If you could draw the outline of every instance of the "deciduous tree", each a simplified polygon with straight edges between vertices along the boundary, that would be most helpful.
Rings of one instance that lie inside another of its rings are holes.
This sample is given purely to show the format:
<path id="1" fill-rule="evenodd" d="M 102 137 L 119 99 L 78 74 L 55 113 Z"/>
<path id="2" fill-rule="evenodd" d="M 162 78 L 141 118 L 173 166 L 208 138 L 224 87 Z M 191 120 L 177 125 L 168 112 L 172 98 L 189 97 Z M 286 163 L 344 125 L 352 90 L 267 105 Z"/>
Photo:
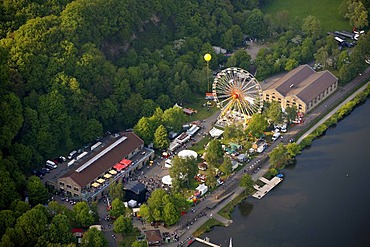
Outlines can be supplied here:
<path id="1" fill-rule="evenodd" d="M 93 212 L 90 210 L 89 205 L 85 202 L 78 202 L 78 203 L 74 205 L 73 209 L 75 213 L 75 219 L 78 225 L 84 227 L 88 227 L 93 224 L 94 220 Z"/>
<path id="2" fill-rule="evenodd" d="M 134 132 L 141 137 L 146 144 L 148 144 L 153 140 L 154 132 L 152 132 L 149 119 L 146 117 L 142 117 L 134 127 Z"/>
<path id="3" fill-rule="evenodd" d="M 268 119 L 277 124 L 279 124 L 283 123 L 283 115 L 280 103 L 276 101 L 272 101 L 266 112 L 266 115 Z"/>
<path id="4" fill-rule="evenodd" d="M 264 115 L 263 115 L 259 113 L 255 113 L 257 114 L 253 114 L 251 119 L 250 120 L 246 129 L 246 132 L 254 136 L 261 136 L 262 133 L 267 129 L 268 125 L 268 123 Z"/>
<path id="5" fill-rule="evenodd" d="M 168 137 L 166 136 L 168 136 L 166 128 L 162 125 L 160 125 L 156 130 L 154 134 L 154 147 L 158 149 L 164 149 L 168 148 L 169 144 Z"/>
<path id="6" fill-rule="evenodd" d="M 166 128 L 167 129 L 172 130 L 176 132 L 181 130 L 182 129 L 182 125 L 185 121 L 185 115 L 180 107 L 177 107 L 175 106 L 171 108 L 165 110 L 163 114 L 163 124 Z"/>
<path id="7" fill-rule="evenodd" d="M 232 171 L 232 166 L 231 159 L 229 157 L 225 156 L 223 162 L 219 168 L 226 176 L 230 175 Z"/>
<path id="8" fill-rule="evenodd" d="M 240 186 L 244 188 L 245 189 L 245 193 L 248 194 L 249 194 L 254 191 L 253 184 L 254 186 L 254 182 L 249 174 L 244 174 L 241 179 L 240 182 Z"/>
<path id="9" fill-rule="evenodd" d="M 173 182 L 178 182 L 178 183 L 180 187 L 181 188 L 185 186 L 189 187 L 190 183 L 190 179 L 194 179 L 193 178 L 197 173 L 198 169 L 196 159 L 192 157 L 180 158 L 176 155 L 172 160 L 172 166 L 169 171 Z"/>
<path id="10" fill-rule="evenodd" d="M 17 239 L 11 239 L 16 242 L 18 246 L 35 246 L 40 236 L 43 235 L 46 230 L 48 220 L 46 215 L 45 215 L 44 211 L 39 208 L 33 208 L 22 215 L 18 218 L 14 229 L 17 235 Z"/>
<path id="11" fill-rule="evenodd" d="M 133 225 L 132 220 L 128 217 L 123 216 L 125 215 L 121 215 L 115 220 L 114 225 L 113 229 L 114 231 L 114 232 L 123 234 L 126 233 L 131 233 L 133 230 Z"/>
<path id="12" fill-rule="evenodd" d="M 290 156 L 290 155 L 287 150 L 286 145 L 285 147 L 283 143 L 281 143 L 273 149 L 269 154 L 269 160 L 272 167 L 272 168 L 276 168 L 278 170 L 282 169 L 287 165 L 291 164 L 293 162 L 294 158 Z"/>
<path id="13" fill-rule="evenodd" d="M 113 200 L 117 198 L 118 199 L 122 201 L 124 198 L 124 188 L 122 182 L 117 182 L 119 183 L 111 183 L 109 187 L 109 192 L 110 198 L 114 199 Z"/>
<path id="14" fill-rule="evenodd" d="M 86 247 L 109 247 L 108 242 L 105 238 L 102 232 L 97 229 L 98 228 L 92 227 L 84 233 L 81 244 L 81 246 Z"/>
<path id="15" fill-rule="evenodd" d="M 28 179 L 27 184 L 27 191 L 29 198 L 30 204 L 36 206 L 34 205 L 41 204 L 45 204 L 47 201 L 49 197 L 47 189 L 45 187 L 38 176 L 32 176 Z"/>
<path id="16" fill-rule="evenodd" d="M 216 139 L 210 141 L 205 155 L 205 159 L 209 165 L 216 167 L 219 167 L 220 163 L 220 159 L 223 157 L 224 153 L 223 148 L 222 150 L 222 145 L 220 141 Z"/>
<path id="17" fill-rule="evenodd" d="M 112 202 L 111 204 L 112 208 L 111 206 L 110 214 L 111 216 L 116 218 L 122 215 L 125 215 L 126 211 L 126 209 L 124 203 L 119 198 L 115 198 Z"/>

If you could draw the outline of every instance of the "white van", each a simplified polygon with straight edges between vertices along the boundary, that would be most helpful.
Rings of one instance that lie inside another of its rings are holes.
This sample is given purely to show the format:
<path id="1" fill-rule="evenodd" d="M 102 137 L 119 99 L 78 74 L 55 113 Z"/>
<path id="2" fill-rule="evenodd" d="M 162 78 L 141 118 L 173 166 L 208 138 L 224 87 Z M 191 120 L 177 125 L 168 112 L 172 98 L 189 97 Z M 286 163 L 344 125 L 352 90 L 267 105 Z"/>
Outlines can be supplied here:
<path id="1" fill-rule="evenodd" d="M 281 135 L 280 132 L 275 132 L 273 136 L 272 137 L 272 141 L 276 141 L 280 136 Z"/>
<path id="2" fill-rule="evenodd" d="M 77 153 L 76 149 L 75 151 L 74 149 L 73 151 L 69 153 L 68 158 L 70 161 L 73 157 L 74 159 L 74 157 Z"/>
<path id="3" fill-rule="evenodd" d="M 57 166 L 53 161 L 49 160 L 47 160 L 46 163 L 46 167 L 50 169 L 54 169 L 58 167 Z"/>

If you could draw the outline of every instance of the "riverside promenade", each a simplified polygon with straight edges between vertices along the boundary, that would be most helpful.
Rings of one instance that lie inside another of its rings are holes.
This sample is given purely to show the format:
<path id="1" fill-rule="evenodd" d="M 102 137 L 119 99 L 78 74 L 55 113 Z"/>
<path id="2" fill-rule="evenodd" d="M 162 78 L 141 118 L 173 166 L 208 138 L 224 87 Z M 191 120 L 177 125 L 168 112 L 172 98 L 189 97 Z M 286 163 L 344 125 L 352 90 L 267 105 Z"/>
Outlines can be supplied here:
<path id="1" fill-rule="evenodd" d="M 289 139 L 294 138 L 299 133 L 307 128 L 315 120 L 319 117 L 326 115 L 322 119 L 305 132 L 299 139 L 300 141 L 315 129 L 329 117 L 337 111 L 344 104 L 351 100 L 369 84 L 370 72 L 370 66 L 363 73 L 355 78 L 349 83 L 343 87 L 341 87 L 332 95 L 318 106 L 306 116 L 303 124 L 297 125 L 291 128 L 289 132 L 284 135 L 284 143 L 288 143 Z M 231 184 L 234 183 L 233 187 L 234 187 L 232 195 L 216 204 L 211 210 L 201 205 L 202 204 L 208 204 L 212 201 L 217 203 L 217 199 L 212 195 L 195 207 L 207 211 L 207 217 L 198 218 L 189 228 L 181 228 L 181 223 L 185 218 L 184 216 L 177 226 L 177 232 L 180 236 L 180 241 L 178 242 L 166 244 L 166 246 L 187 246 L 186 240 L 192 237 L 192 234 L 208 220 L 210 215 L 221 222 L 222 224 L 227 225 L 233 221 L 216 214 L 233 199 L 245 191 L 238 185 L 239 180 L 244 173 L 242 169 L 232 177 L 226 182 Z M 260 160 L 261 169 L 256 173 L 251 174 L 253 180 L 256 181 L 266 173 L 269 167 L 267 155 L 260 155 L 250 162 L 252 163 Z M 270 152 L 279 142 L 275 142 L 271 146 L 267 148 L 266 153 Z M 354 92 L 353 91 L 361 85 L 365 80 L 369 81 L 359 89 Z M 275 76 L 273 80 L 267 80 L 273 82 L 277 80 Z M 185 245 L 179 245 L 182 241 Z M 328 111 L 328 110 L 333 108 L 333 110 Z M 266 88 L 268 85 L 264 85 Z M 227 183 L 226 186 L 230 186 Z M 222 188 L 226 190 L 228 188 Z"/>
<path id="2" fill-rule="evenodd" d="M 163 245 L 172 247 L 179 246 L 187 246 L 195 231 L 203 225 L 212 217 L 226 226 L 232 223 L 232 220 L 226 219 L 217 213 L 228 204 L 232 200 L 245 191 L 239 184 L 239 179 L 245 174 L 243 168 L 227 180 L 223 186 L 221 186 L 215 191 L 206 195 L 206 198 L 195 206 L 191 208 L 186 215 L 182 216 L 179 223 L 169 228 L 159 227 L 162 232 L 176 233 L 179 237 L 179 241 L 170 243 Z M 353 93 L 353 90 L 357 88 L 366 80 L 370 79 L 370 66 L 361 75 L 357 77 L 345 86 L 340 88 L 320 105 L 307 115 L 303 124 L 296 125 L 291 128 L 288 133 L 284 134 L 283 142 L 288 143 L 289 139 L 294 138 L 298 134 L 306 130 L 318 117 L 327 116 L 307 130 L 306 134 L 310 133 L 320 124 L 326 120 L 325 118 L 332 115 L 337 109 L 335 106 L 339 107 L 353 98 L 359 91 L 363 90 L 364 87 Z M 268 158 L 268 154 L 280 142 L 275 142 L 265 150 L 265 154 L 261 154 L 254 158 L 249 164 L 257 163 L 262 168 L 255 173 L 251 173 L 252 178 L 255 182 L 266 173 L 269 167 Z M 205 125 L 204 132 L 209 131 L 216 119 L 218 114 L 217 114 L 203 121 Z M 147 176 L 160 176 L 166 172 L 160 168 L 156 167 L 151 169 Z M 153 227 L 142 225 L 138 221 L 137 227 L 148 230 Z M 277 80 L 276 75 L 273 80 L 266 80 L 272 82 Z M 307 135 L 303 134 L 299 140 L 301 140 Z M 268 84 L 262 86 L 266 88 Z"/>

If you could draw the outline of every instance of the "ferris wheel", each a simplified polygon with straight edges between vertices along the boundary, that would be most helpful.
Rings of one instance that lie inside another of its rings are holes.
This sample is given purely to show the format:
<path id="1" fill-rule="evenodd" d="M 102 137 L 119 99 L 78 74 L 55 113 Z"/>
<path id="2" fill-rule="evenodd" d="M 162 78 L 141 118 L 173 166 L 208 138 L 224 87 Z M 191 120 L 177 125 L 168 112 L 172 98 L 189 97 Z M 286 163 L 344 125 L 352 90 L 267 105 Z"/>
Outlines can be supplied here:
<path id="1" fill-rule="evenodd" d="M 221 110 L 221 117 L 225 117 L 232 121 L 237 120 L 246 120 L 251 117 L 254 113 L 261 112 L 263 106 L 262 89 L 259 83 L 252 74 L 245 70 L 240 68 L 233 67 L 220 71 L 214 80 L 212 87 L 213 98 L 217 105 Z"/>

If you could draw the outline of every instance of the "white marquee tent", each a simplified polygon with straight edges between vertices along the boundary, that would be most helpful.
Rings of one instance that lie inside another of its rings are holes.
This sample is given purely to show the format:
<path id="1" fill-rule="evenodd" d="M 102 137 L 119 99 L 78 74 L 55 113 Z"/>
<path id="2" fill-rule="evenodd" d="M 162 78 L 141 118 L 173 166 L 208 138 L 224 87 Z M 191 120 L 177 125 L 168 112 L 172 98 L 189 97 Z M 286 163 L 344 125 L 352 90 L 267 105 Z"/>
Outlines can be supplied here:
<path id="1" fill-rule="evenodd" d="M 196 159 L 198 155 L 195 151 L 191 150 L 183 150 L 178 153 L 178 157 L 185 159 L 185 158 L 189 157 L 194 158 Z"/>

